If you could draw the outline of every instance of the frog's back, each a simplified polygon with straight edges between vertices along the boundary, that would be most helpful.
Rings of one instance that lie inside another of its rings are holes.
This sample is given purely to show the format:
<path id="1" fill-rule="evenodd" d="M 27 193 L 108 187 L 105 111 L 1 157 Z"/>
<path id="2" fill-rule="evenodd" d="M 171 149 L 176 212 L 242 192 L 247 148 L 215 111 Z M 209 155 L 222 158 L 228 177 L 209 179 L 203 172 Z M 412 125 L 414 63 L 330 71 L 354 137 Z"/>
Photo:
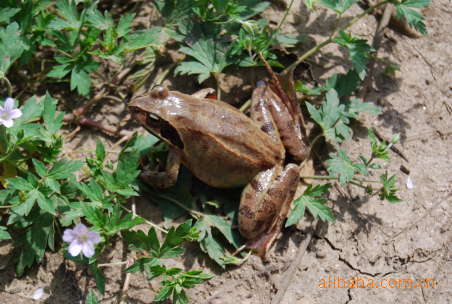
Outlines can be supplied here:
<path id="1" fill-rule="evenodd" d="M 268 135 L 261 131 L 254 121 L 230 105 L 222 102 L 208 99 L 192 101 L 188 100 L 188 105 L 177 115 L 181 115 L 174 122 L 183 143 L 183 163 L 200 179 L 213 187 L 232 187 L 244 185 L 259 172 L 265 169 L 273 167 L 276 163 L 281 162 L 283 151 L 280 146 L 275 145 Z M 178 92 L 170 92 L 177 96 Z"/>

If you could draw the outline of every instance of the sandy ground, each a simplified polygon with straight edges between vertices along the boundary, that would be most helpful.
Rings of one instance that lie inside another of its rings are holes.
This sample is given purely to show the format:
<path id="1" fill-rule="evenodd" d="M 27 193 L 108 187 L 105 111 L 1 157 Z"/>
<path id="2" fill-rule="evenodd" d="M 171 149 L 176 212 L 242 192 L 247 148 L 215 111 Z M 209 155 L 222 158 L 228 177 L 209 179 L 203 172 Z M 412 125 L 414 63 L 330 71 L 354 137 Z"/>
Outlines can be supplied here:
<path id="1" fill-rule="evenodd" d="M 285 230 L 270 252 L 268 264 L 253 256 L 241 267 L 223 271 L 208 261 L 199 250 L 190 246 L 185 260 L 177 262 L 184 267 L 202 268 L 216 275 L 213 279 L 188 292 L 193 303 L 229 304 L 234 303 L 260 304 L 325 303 L 396 303 L 401 304 L 426 303 L 443 304 L 452 302 L 452 159 L 451 114 L 452 80 L 450 48 L 452 44 L 452 7 L 448 0 L 438 0 L 424 11 L 429 36 L 419 39 L 411 39 L 387 29 L 378 56 L 401 66 L 394 79 L 383 76 L 381 65 L 377 65 L 375 81 L 368 99 L 383 107 L 383 114 L 366 122 L 388 137 L 393 133 L 401 133 L 400 148 L 409 161 L 404 160 L 392 152 L 393 161 L 387 170 L 396 173 L 401 189 L 399 193 L 404 202 L 392 204 L 365 195 L 355 188 L 332 191 L 329 201 L 337 217 L 337 222 L 316 224 L 309 216 L 297 229 Z M 9 245 L 0 246 L 0 304 L 34 303 L 29 297 L 37 287 L 44 287 L 46 295 L 41 303 L 56 304 L 78 304 L 89 287 L 85 275 L 71 264 L 63 261 L 62 254 L 47 254 L 42 266 L 33 268 L 25 277 L 14 277 Z M 321 9 L 309 16 L 297 0 L 283 30 L 305 34 L 318 41 L 325 37 L 332 23 L 331 15 Z M 338 59 L 341 54 L 336 47 L 330 47 L 310 60 L 315 78 L 324 79 L 333 72 L 347 68 Z M 139 275 L 132 275 L 128 303 L 152 303 L 155 287 Z M 101 303 L 114 303 L 125 278 L 117 268 L 107 268 L 107 292 Z M 369 153 L 369 145 L 363 128 L 357 126 L 353 141 L 344 146 L 352 156 Z M 353 31 L 370 39 L 377 24 L 374 17 L 370 16 L 353 26 Z M 91 148 L 96 135 L 81 132 L 69 146 L 82 143 Z M 408 287 L 409 280 L 431 279 L 429 288 Z M 118 243 L 115 249 L 105 255 L 107 259 L 121 260 L 122 244 Z M 143 212 L 158 218 L 158 209 L 143 202 L 139 206 Z M 282 15 L 281 7 L 265 12 L 268 19 L 278 21 Z M 400 171 L 401 164 L 409 169 L 414 188 L 409 190 L 406 186 L 407 175 Z M 236 77 L 231 77 L 222 84 L 227 95 L 231 88 L 236 86 Z M 117 122 L 123 108 L 111 110 L 107 121 Z M 352 278 L 369 288 L 351 288 L 343 282 Z M 183 91 L 184 87 L 175 85 L 175 89 Z"/>

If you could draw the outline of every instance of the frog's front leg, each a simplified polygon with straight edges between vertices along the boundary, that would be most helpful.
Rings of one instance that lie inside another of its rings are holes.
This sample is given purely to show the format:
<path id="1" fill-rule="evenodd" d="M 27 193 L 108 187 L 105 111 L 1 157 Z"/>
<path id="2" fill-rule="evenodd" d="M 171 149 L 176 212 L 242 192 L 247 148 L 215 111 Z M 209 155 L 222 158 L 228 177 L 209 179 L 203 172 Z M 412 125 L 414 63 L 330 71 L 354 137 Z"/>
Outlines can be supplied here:
<path id="1" fill-rule="evenodd" d="M 161 172 L 157 171 L 153 171 L 148 169 L 143 169 L 143 170 L 140 176 L 145 182 L 154 187 L 161 188 L 167 188 L 174 185 L 176 183 L 181 162 L 181 158 L 180 153 L 176 150 L 170 149 L 168 153 L 166 163 L 165 170 Z"/>

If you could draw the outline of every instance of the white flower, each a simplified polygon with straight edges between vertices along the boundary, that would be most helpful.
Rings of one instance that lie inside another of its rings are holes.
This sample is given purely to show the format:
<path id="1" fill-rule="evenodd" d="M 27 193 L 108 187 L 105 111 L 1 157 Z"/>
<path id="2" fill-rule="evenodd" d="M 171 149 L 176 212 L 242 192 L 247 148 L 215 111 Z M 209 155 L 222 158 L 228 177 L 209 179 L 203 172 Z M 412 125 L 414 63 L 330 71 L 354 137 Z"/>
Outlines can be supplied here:
<path id="1" fill-rule="evenodd" d="M 82 251 L 82 254 L 89 258 L 93 256 L 95 252 L 94 245 L 100 242 L 100 236 L 98 232 L 94 231 L 89 231 L 87 227 L 83 224 L 78 224 L 72 229 L 67 229 L 64 231 L 63 238 L 64 241 L 70 243 L 68 250 L 71 256 L 75 256 L 79 255 Z"/>
<path id="2" fill-rule="evenodd" d="M 32 295 L 32 299 L 37 300 L 41 299 L 44 295 L 44 288 L 39 288 L 35 290 Z"/>
<path id="3" fill-rule="evenodd" d="M 14 125 L 13 124 L 13 120 L 22 116 L 22 111 L 19 109 L 15 109 L 14 106 L 14 99 L 9 97 L 8 97 L 5 102 L 3 106 L 0 106 L 0 124 L 4 125 L 5 127 L 9 128 Z"/>

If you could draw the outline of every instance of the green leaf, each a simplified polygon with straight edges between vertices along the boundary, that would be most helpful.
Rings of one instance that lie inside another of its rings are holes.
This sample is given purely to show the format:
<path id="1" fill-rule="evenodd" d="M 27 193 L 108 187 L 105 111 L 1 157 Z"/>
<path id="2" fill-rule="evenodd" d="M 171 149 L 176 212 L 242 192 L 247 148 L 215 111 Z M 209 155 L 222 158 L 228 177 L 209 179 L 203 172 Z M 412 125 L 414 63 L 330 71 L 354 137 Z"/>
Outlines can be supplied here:
<path id="1" fill-rule="evenodd" d="M 361 81 L 359 74 L 355 70 L 351 69 L 345 74 L 340 74 L 336 73 L 327 80 L 323 90 L 327 91 L 332 88 L 337 91 L 339 97 L 347 96 L 352 94 L 358 87 L 360 85 Z"/>
<path id="2" fill-rule="evenodd" d="M 60 112 L 57 112 L 56 109 L 57 100 L 53 98 L 47 93 L 46 92 L 46 96 L 45 96 L 43 101 L 44 105 L 44 109 L 42 114 L 44 122 L 44 124 L 48 132 L 53 135 L 54 134 L 60 129 L 63 124 L 63 119 L 64 113 Z"/>
<path id="3" fill-rule="evenodd" d="M 16 60 L 20 58 L 24 51 L 28 50 L 29 46 L 25 43 L 21 36 L 21 32 L 18 23 L 14 22 L 9 24 L 6 28 L 0 27 L 0 79 L 5 76 L 9 68 Z"/>
<path id="4" fill-rule="evenodd" d="M 324 6 L 334 11 L 339 14 L 342 14 L 347 10 L 355 3 L 359 0 L 319 0 L 320 3 Z"/>
<path id="5" fill-rule="evenodd" d="M 38 189 L 34 189 L 30 191 L 27 194 L 25 202 L 22 203 L 12 208 L 12 211 L 18 214 L 23 216 L 27 216 L 30 212 L 34 205 L 37 199 L 39 194 L 39 190 Z"/>
<path id="6" fill-rule="evenodd" d="M 71 72 L 71 66 L 68 64 L 59 64 L 61 65 L 56 65 L 52 67 L 52 68 L 47 74 L 48 77 L 56 78 L 60 79 L 64 77 L 70 72 Z"/>
<path id="7" fill-rule="evenodd" d="M 37 194 L 37 200 L 39 207 L 43 210 L 52 214 L 52 215 L 56 215 L 56 210 L 54 204 L 54 202 L 49 198 L 45 196 L 42 192 L 38 191 Z"/>
<path id="8" fill-rule="evenodd" d="M 363 80 L 366 74 L 366 68 L 370 57 L 370 52 L 374 49 L 367 44 L 367 40 L 354 37 L 350 34 L 345 33 L 344 31 L 340 31 L 338 37 L 334 38 L 334 42 L 335 42 L 347 48 L 351 61 L 361 80 Z"/>
<path id="9" fill-rule="evenodd" d="M 95 292 L 93 292 L 95 291 L 90 289 L 86 298 L 85 304 L 98 304 L 99 302 L 99 300 Z"/>
<path id="10" fill-rule="evenodd" d="M 226 54 L 227 46 L 214 38 L 215 37 L 202 36 L 191 45 L 186 47 L 184 46 L 180 48 L 180 51 L 196 59 L 198 61 L 190 61 L 182 62 L 175 70 L 175 74 L 198 74 L 198 82 L 200 83 L 209 78 L 212 73 L 220 73 L 232 62 L 228 62 Z"/>
<path id="11" fill-rule="evenodd" d="M 65 0 L 57 0 L 57 8 L 59 15 L 64 19 L 57 18 L 53 19 L 49 25 L 49 28 L 59 31 L 66 29 L 67 30 L 78 30 L 81 25 L 79 18 L 75 1 Z"/>
<path id="12" fill-rule="evenodd" d="M 23 178 L 21 177 L 13 177 L 15 178 L 11 178 L 7 179 L 8 182 L 10 186 L 11 186 L 15 189 L 22 191 L 29 191 L 33 189 L 34 188 L 32 184 Z"/>
<path id="13" fill-rule="evenodd" d="M 414 28 L 423 35 L 426 35 L 427 33 L 426 27 L 424 23 L 424 18 L 421 13 L 411 8 L 422 8 L 428 5 L 432 2 L 429 0 L 403 0 L 403 1 L 395 3 L 396 9 L 396 14 L 397 18 L 401 19 L 406 20 L 408 24 Z"/>
<path id="14" fill-rule="evenodd" d="M 294 86 L 295 90 L 304 94 L 304 95 L 308 95 L 317 96 L 321 94 L 323 90 L 321 89 L 323 88 L 316 87 L 312 88 L 308 86 L 302 82 L 298 80 L 296 82 L 295 80 Z"/>
<path id="15" fill-rule="evenodd" d="M 401 201 L 401 199 L 396 196 L 396 191 L 397 193 L 398 188 L 396 185 L 397 181 L 395 175 L 389 178 L 388 177 L 387 173 L 385 173 L 380 176 L 380 181 L 382 182 L 383 186 L 380 191 L 379 197 L 383 200 L 386 200 L 391 203 L 396 203 Z"/>
<path id="16" fill-rule="evenodd" d="M 348 107 L 348 112 L 351 113 L 366 113 L 375 116 L 379 115 L 381 112 L 381 108 L 377 106 L 376 107 L 373 103 L 367 102 L 362 102 L 358 99 L 354 98 L 350 100 L 350 103 Z"/>
<path id="17" fill-rule="evenodd" d="M 314 9 L 314 4 L 319 0 L 304 0 L 304 3 L 310 12 L 311 11 Z"/>
<path id="18" fill-rule="evenodd" d="M 105 148 L 103 144 L 100 140 L 97 140 L 96 143 L 96 149 L 95 151 L 97 160 L 101 162 L 103 162 L 105 159 L 106 154 L 105 152 Z"/>
<path id="19" fill-rule="evenodd" d="M 45 180 L 45 184 L 54 192 L 59 193 L 61 192 L 61 190 L 59 182 L 54 179 L 50 178 L 46 178 Z"/>
<path id="20" fill-rule="evenodd" d="M 391 160 L 388 151 L 392 144 L 388 144 L 385 142 L 380 142 L 378 138 L 375 135 L 375 134 L 372 128 L 368 129 L 368 136 L 370 140 L 372 153 L 372 157 L 377 159 L 381 159 L 387 161 Z M 399 134 L 395 134 L 396 136 Z"/>
<path id="21" fill-rule="evenodd" d="M 306 103 L 307 108 L 313 120 L 318 123 L 321 128 L 326 139 L 331 143 L 340 142 L 351 137 L 351 130 L 348 126 L 349 120 L 345 111 L 345 105 L 339 103 L 338 93 L 334 89 L 330 89 L 326 95 L 326 100 L 318 110 L 310 104 Z"/>
<path id="22" fill-rule="evenodd" d="M 11 236 L 7 230 L 7 227 L 1 226 L 0 227 L 0 241 L 8 240 L 11 239 Z"/>
<path id="23" fill-rule="evenodd" d="M 63 159 L 56 162 L 48 173 L 47 177 L 50 177 L 54 179 L 64 179 L 73 176 L 73 172 L 74 172 L 80 169 L 83 165 L 84 164 L 80 161 L 74 161 Z"/>
<path id="24" fill-rule="evenodd" d="M 131 246 L 132 250 L 144 250 L 160 258 L 160 243 L 157 236 L 155 229 L 151 228 L 146 235 L 142 230 L 134 231 L 126 231 L 122 233 L 125 239 Z"/>
<path id="25" fill-rule="evenodd" d="M 36 170 L 36 171 L 40 177 L 45 177 L 47 173 L 47 171 L 45 165 L 45 164 L 40 161 L 36 159 L 32 159 L 33 164 Z"/>
<path id="26" fill-rule="evenodd" d="M 348 156 L 345 151 L 340 150 L 336 153 L 332 153 L 328 156 L 331 158 L 326 161 L 328 166 L 327 169 L 330 175 L 333 176 L 338 177 L 341 184 L 344 184 L 352 180 L 355 175 L 356 169 L 351 160 Z"/>
<path id="27" fill-rule="evenodd" d="M 114 22 L 109 12 L 105 10 L 104 14 L 103 14 L 93 6 L 91 8 L 87 10 L 86 16 L 86 20 L 93 26 L 98 29 L 104 31 L 106 31 L 114 26 Z"/>
<path id="28" fill-rule="evenodd" d="M 20 248 L 16 270 L 19 276 L 21 276 L 26 268 L 32 266 L 34 262 L 40 262 L 43 258 L 50 234 L 54 233 L 53 226 L 53 217 L 47 213 L 39 214 L 32 219 L 33 225 L 28 228 L 24 234 L 17 239 L 17 244 Z"/>
<path id="29" fill-rule="evenodd" d="M 89 184 L 79 183 L 76 184 L 78 188 L 82 191 L 82 193 L 92 201 L 95 202 L 102 202 L 104 198 L 103 193 L 103 191 L 101 187 L 95 180 L 90 180 Z"/>
<path id="30" fill-rule="evenodd" d="M 133 217 L 133 213 L 129 213 L 125 216 L 121 218 L 120 217 L 121 213 L 118 213 L 118 216 L 115 218 L 112 217 L 105 227 L 105 229 L 109 235 L 112 235 L 117 233 L 120 231 L 124 230 L 128 230 L 144 222 L 144 219 L 140 217 Z"/>
<path id="31" fill-rule="evenodd" d="M 306 36 L 302 35 L 296 35 L 282 34 L 278 33 L 275 38 L 278 44 L 285 47 L 292 47 L 296 45 L 296 44 L 305 40 L 306 40 Z"/>
<path id="32" fill-rule="evenodd" d="M 119 38 L 124 36 L 128 34 L 130 32 L 132 23 L 134 19 L 135 15 L 136 14 L 132 14 L 126 13 L 128 14 L 122 15 L 120 19 L 117 26 L 116 31 Z"/>
<path id="33" fill-rule="evenodd" d="M 113 175 L 115 179 L 116 183 L 118 187 L 125 187 L 130 188 L 130 184 L 134 182 L 140 173 L 139 166 L 140 155 L 138 150 L 133 148 L 125 148 L 121 153 L 118 160 L 118 164 L 116 170 Z"/>
<path id="34" fill-rule="evenodd" d="M 134 264 L 126 269 L 125 270 L 126 273 L 130 273 L 143 272 L 147 270 L 148 269 L 153 269 L 153 267 L 159 266 L 159 260 L 156 258 L 140 258 L 136 260 Z"/>
<path id="35" fill-rule="evenodd" d="M 332 184 L 325 184 L 323 185 L 318 185 L 314 186 L 310 185 L 308 187 L 301 196 L 294 201 L 294 207 L 291 212 L 286 222 L 285 227 L 287 227 L 295 224 L 303 217 L 305 213 L 306 207 L 314 217 L 320 217 L 321 220 L 326 221 L 334 221 L 335 219 L 331 209 L 329 206 L 325 205 L 326 199 L 320 196 L 325 195 L 328 191 Z"/>
<path id="36" fill-rule="evenodd" d="M 329 89 L 326 95 L 326 100 L 319 109 L 317 109 L 309 103 L 306 103 L 307 108 L 313 120 L 321 127 L 326 140 L 334 145 L 338 142 L 341 142 L 347 139 L 351 138 L 352 132 L 351 128 L 349 126 L 350 118 L 358 118 L 358 113 L 366 113 L 376 115 L 380 113 L 380 109 L 372 104 L 370 103 L 361 102 L 357 99 L 353 99 L 349 102 L 340 102 L 338 94 L 335 89 Z M 333 83 L 329 83 L 328 87 Z"/>
<path id="37" fill-rule="evenodd" d="M 17 125 L 17 126 L 22 125 L 29 121 L 34 120 L 40 117 L 42 113 L 42 106 L 37 100 L 35 96 L 33 96 L 28 99 L 25 103 L 25 104 L 22 108 L 23 115 L 16 120 L 15 119 L 15 124 L 13 128 Z"/>
<path id="38" fill-rule="evenodd" d="M 105 293 L 105 280 L 106 280 L 105 276 L 102 271 L 97 265 L 97 263 L 94 263 L 89 265 L 89 268 L 93 274 L 95 279 L 97 289 L 103 294 Z"/>
<path id="39" fill-rule="evenodd" d="M 103 228 L 105 224 L 106 220 L 106 215 L 103 214 L 101 210 L 96 209 L 87 204 L 82 204 L 80 205 L 83 215 L 89 223 L 96 227 Z"/>
<path id="40" fill-rule="evenodd" d="M 159 302 L 167 299 L 170 297 L 174 287 L 172 286 L 165 286 L 161 288 L 158 293 L 155 297 L 153 301 L 155 302 Z"/>
<path id="41" fill-rule="evenodd" d="M 188 298 L 184 290 L 183 289 L 178 293 L 174 292 L 173 295 L 173 303 L 176 304 L 189 304 Z M 176 291 L 177 289 L 177 284 L 176 286 Z"/>
<path id="42" fill-rule="evenodd" d="M 88 73 L 87 73 L 82 69 L 81 69 L 77 67 L 73 69 L 72 68 L 71 77 L 71 82 L 70 86 L 71 90 L 77 89 L 77 91 L 80 95 L 87 96 L 90 91 L 91 83 L 91 79 Z"/>
<path id="43" fill-rule="evenodd" d="M 211 233 L 210 228 L 206 230 L 206 232 L 205 236 L 200 242 L 200 248 L 209 255 L 209 257 L 213 259 L 216 263 L 224 269 L 225 268 L 225 264 L 224 260 L 225 254 L 223 246 L 217 241 L 213 238 Z"/>
<path id="44" fill-rule="evenodd" d="M 21 9 L 19 8 L 6 7 L 0 9 L 0 23 L 8 23 L 10 22 L 10 18 L 14 17 Z"/>
<path id="45" fill-rule="evenodd" d="M 191 226 L 192 224 L 192 220 L 187 220 L 187 221 L 180 225 L 176 228 L 172 227 L 168 232 L 166 236 L 165 240 L 161 248 L 161 252 L 163 252 L 168 249 L 170 249 L 180 245 L 181 244 L 185 241 L 190 239 L 192 231 L 193 231 Z"/>
<path id="46" fill-rule="evenodd" d="M 207 214 L 203 216 L 203 219 L 209 226 L 214 227 L 219 230 L 222 234 L 229 242 L 232 245 L 236 248 L 240 247 L 241 243 L 241 241 L 240 237 L 236 234 L 232 228 L 232 223 L 227 221 L 220 217 L 219 216 Z"/>
<path id="47" fill-rule="evenodd" d="M 125 51 L 130 52 L 149 47 L 154 46 L 164 45 L 169 38 L 169 36 L 164 28 L 156 26 L 149 29 L 136 31 L 132 34 L 125 36 L 126 41 L 122 47 Z"/>

